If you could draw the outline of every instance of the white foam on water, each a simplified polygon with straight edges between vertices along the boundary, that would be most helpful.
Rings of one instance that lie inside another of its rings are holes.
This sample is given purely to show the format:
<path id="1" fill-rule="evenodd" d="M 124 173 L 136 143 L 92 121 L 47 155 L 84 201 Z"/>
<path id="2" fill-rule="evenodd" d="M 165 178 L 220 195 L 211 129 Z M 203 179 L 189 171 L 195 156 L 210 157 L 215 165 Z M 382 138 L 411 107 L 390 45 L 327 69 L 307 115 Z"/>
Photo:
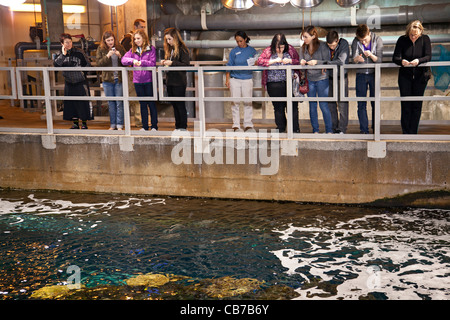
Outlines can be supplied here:
<path id="1" fill-rule="evenodd" d="M 165 204 L 165 199 L 158 198 L 154 199 L 149 199 L 131 198 L 123 200 L 114 201 L 110 201 L 102 203 L 75 203 L 71 201 L 63 200 L 55 200 L 35 198 L 34 194 L 30 194 L 27 198 L 33 201 L 29 202 L 0 199 L 0 215 L 5 214 L 30 213 L 37 215 L 54 215 L 63 214 L 69 216 L 77 216 L 81 214 L 84 216 L 91 214 L 106 213 L 113 208 L 118 209 L 126 209 L 135 206 L 153 205 L 160 204 Z"/>
<path id="2" fill-rule="evenodd" d="M 382 293 L 389 299 L 421 299 L 425 296 L 432 299 L 450 299 L 450 265 L 447 260 L 450 255 L 450 223 L 448 219 L 450 211 L 440 210 L 440 216 L 422 217 L 430 210 L 418 209 L 398 214 L 386 215 L 388 214 L 373 215 L 338 223 L 334 227 L 316 226 L 297 227 L 291 224 L 282 230 L 274 230 L 285 243 L 285 248 L 272 252 L 286 269 L 287 275 L 300 275 L 309 284 L 313 278 L 325 282 L 333 281 L 337 284 L 337 294 L 332 295 L 317 287 L 306 286 L 297 290 L 300 294 L 299 299 L 357 299 L 370 293 Z M 290 242 L 299 243 L 299 239 L 308 249 L 298 249 L 288 246 Z"/>
<path id="3" fill-rule="evenodd" d="M 79 224 L 73 225 L 62 229 L 63 235 L 69 235 L 67 231 L 74 232 L 81 232 L 98 228 L 102 221 L 97 217 L 91 220 L 89 216 L 105 215 L 109 216 L 109 212 L 113 209 L 118 209 L 122 210 L 136 206 L 141 206 L 139 207 L 161 204 L 165 205 L 165 199 L 160 198 L 152 199 L 130 198 L 129 199 L 111 200 L 106 202 L 92 203 L 76 203 L 66 200 L 56 200 L 41 198 L 36 198 L 34 194 L 31 194 L 27 197 L 29 201 L 25 201 L 12 199 L 4 199 L 0 198 L 0 216 L 9 216 L 12 221 L 8 223 L 11 226 L 19 226 L 25 221 L 31 219 L 36 216 L 63 216 Z"/>

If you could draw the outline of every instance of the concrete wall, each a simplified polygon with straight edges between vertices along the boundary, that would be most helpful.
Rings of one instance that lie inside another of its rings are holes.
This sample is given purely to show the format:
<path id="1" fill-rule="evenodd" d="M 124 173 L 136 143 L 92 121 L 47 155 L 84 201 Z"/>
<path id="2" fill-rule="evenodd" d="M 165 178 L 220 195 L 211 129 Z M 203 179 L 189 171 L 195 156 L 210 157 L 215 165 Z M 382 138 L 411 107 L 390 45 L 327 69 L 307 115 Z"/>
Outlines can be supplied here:
<path id="1" fill-rule="evenodd" d="M 215 152 L 198 157 L 194 152 L 194 139 L 188 138 L 174 142 L 170 137 L 150 137 L 138 136 L 128 137 L 93 135 L 68 135 L 14 134 L 0 133 L 0 187 L 117 193 L 128 193 L 205 197 L 300 201 L 335 203 L 363 203 L 425 190 L 443 190 L 448 192 L 450 153 L 450 144 L 446 142 L 401 142 L 391 141 L 386 143 L 386 156 L 382 158 L 368 158 L 368 141 L 319 141 L 297 140 L 290 145 L 281 140 L 282 149 L 276 149 L 270 153 L 272 162 L 268 162 L 262 149 L 255 151 L 258 157 L 250 159 L 251 148 L 241 149 L 245 154 L 243 164 L 238 164 L 238 148 L 219 147 L 223 140 L 217 139 L 218 145 L 208 144 Z M 184 162 L 178 165 L 173 162 L 185 155 Z M 179 152 L 181 147 L 191 144 L 185 153 Z M 276 147 L 280 141 L 275 140 L 270 143 Z M 250 141 L 251 146 L 258 147 L 262 140 L 253 145 Z M 266 174 L 270 166 L 276 169 Z M 222 159 L 224 164 L 217 164 Z M 235 140 L 227 141 L 236 144 Z"/>

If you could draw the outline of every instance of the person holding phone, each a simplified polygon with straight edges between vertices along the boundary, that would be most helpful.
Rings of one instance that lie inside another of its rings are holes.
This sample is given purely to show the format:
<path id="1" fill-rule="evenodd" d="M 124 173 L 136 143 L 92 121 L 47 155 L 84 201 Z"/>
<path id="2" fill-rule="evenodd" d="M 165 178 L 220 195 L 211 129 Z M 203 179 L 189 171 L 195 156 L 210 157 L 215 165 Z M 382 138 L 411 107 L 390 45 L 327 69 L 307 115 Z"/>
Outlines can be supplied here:
<path id="1" fill-rule="evenodd" d="M 132 47 L 122 58 L 122 64 L 132 66 L 136 68 L 139 67 L 152 67 L 156 65 L 156 49 L 149 42 L 148 36 L 143 29 L 139 29 L 134 32 L 133 39 L 134 39 Z M 148 70 L 135 70 L 133 73 L 133 81 L 136 91 L 138 97 L 153 97 L 152 72 Z M 140 107 L 142 122 L 142 130 L 149 130 L 148 118 L 149 114 L 148 108 L 150 109 L 151 125 L 151 131 L 158 131 L 158 118 L 156 104 L 154 101 L 140 101 Z"/>
<path id="2" fill-rule="evenodd" d="M 126 53 L 124 48 L 117 42 L 114 33 L 109 30 L 103 33 L 102 40 L 97 50 L 97 66 L 102 67 L 122 67 L 121 59 Z M 114 96 L 121 97 L 123 96 L 122 80 L 122 75 L 120 71 L 103 71 L 102 74 L 103 87 L 106 97 Z M 114 101 L 113 99 L 108 101 L 110 120 L 110 126 L 109 130 L 123 130 L 124 122 L 124 118 L 123 101 L 121 100 Z"/>
<path id="3" fill-rule="evenodd" d="M 91 65 L 89 60 L 83 51 L 77 48 L 73 47 L 72 39 L 71 35 L 67 33 L 63 33 L 60 37 L 60 41 L 62 45 L 61 52 L 56 55 L 54 59 L 54 67 L 90 67 Z M 87 124 L 87 120 L 92 120 L 93 116 L 91 110 L 89 101 L 85 100 L 64 100 L 63 120 L 73 121 L 72 129 L 79 129 L 81 120 L 81 129 L 88 129 Z M 85 71 L 63 71 L 62 73 L 65 80 L 64 92 L 64 96 L 90 96 L 89 89 Z"/>

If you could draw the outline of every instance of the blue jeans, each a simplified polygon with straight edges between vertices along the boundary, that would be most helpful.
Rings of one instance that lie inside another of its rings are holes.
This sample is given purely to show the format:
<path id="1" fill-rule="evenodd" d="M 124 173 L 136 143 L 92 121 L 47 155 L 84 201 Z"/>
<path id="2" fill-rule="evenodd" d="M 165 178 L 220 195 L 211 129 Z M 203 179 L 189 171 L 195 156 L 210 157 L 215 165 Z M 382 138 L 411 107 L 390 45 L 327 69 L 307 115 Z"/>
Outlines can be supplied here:
<path id="1" fill-rule="evenodd" d="M 124 122 L 124 116 L 123 101 L 117 101 L 112 100 L 108 101 L 110 120 L 110 128 L 123 128 Z M 113 96 L 122 97 L 123 95 L 123 90 L 122 83 L 117 79 L 115 79 L 115 82 L 103 82 L 103 89 L 104 87 L 105 96 L 109 97 Z"/>
<path id="2" fill-rule="evenodd" d="M 309 88 L 308 97 L 328 97 L 329 93 L 329 82 L 328 78 L 326 79 L 317 81 L 313 81 L 309 80 Z M 328 101 L 320 101 L 319 104 L 323 117 L 325 125 L 325 129 L 326 133 L 332 133 L 332 127 L 331 114 L 328 105 Z M 309 111 L 311 124 L 313 129 L 313 133 L 319 132 L 319 127 L 317 107 L 317 101 L 309 101 Z"/>
<path id="3" fill-rule="evenodd" d="M 151 122 L 151 128 L 158 130 L 158 120 L 156 104 L 154 101 L 140 101 L 140 105 L 142 124 L 143 129 L 149 130 L 148 119 L 149 114 L 147 106 L 148 106 L 150 110 Z M 136 93 L 138 97 L 153 97 L 153 87 L 151 82 L 147 83 L 134 83 Z"/>
<path id="4" fill-rule="evenodd" d="M 365 74 L 357 73 L 356 76 L 356 97 L 367 97 L 367 88 L 369 88 L 370 97 L 374 97 L 375 87 L 375 77 L 374 73 Z M 358 101 L 357 106 L 357 111 L 358 117 L 360 124 L 360 133 L 369 133 L 369 126 L 366 105 L 367 107 L 367 101 Z M 372 112 L 372 129 L 374 125 L 374 112 L 375 102 L 371 100 Z"/>

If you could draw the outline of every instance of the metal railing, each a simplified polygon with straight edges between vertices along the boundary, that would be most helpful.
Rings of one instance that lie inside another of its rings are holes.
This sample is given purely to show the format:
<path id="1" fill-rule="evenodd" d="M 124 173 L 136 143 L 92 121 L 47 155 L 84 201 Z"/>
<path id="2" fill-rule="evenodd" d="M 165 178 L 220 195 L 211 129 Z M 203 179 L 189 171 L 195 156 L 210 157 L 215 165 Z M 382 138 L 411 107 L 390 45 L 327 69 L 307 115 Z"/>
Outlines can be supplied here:
<path id="1" fill-rule="evenodd" d="M 126 136 L 137 135 L 166 135 L 167 131 L 148 132 L 132 131 L 130 119 L 129 101 L 195 101 L 198 105 L 198 114 L 195 120 L 199 122 L 198 132 L 194 132 L 195 136 L 206 137 L 214 134 L 206 131 L 205 102 L 232 101 L 242 102 L 251 101 L 271 102 L 276 101 L 287 101 L 287 133 L 280 133 L 278 137 L 290 139 L 298 138 L 303 139 L 339 140 L 354 139 L 378 141 L 393 139 L 402 140 L 431 140 L 450 141 L 450 134 L 434 135 L 423 135 L 381 134 L 380 128 L 381 124 L 381 102 L 388 101 L 415 101 L 419 100 L 428 101 L 433 100 L 449 101 L 450 97 L 446 96 L 382 97 L 381 92 L 381 68 L 399 68 L 393 63 L 385 64 L 366 64 L 362 65 L 348 64 L 339 67 L 340 74 L 344 74 L 344 69 L 375 68 L 375 97 L 352 97 L 342 96 L 338 99 L 338 84 L 340 88 L 340 92 L 344 94 L 344 77 L 339 77 L 339 85 L 337 75 L 338 67 L 334 65 L 301 66 L 297 65 L 262 67 L 255 66 L 243 67 L 216 66 L 180 67 L 115 68 L 111 67 L 71 67 L 67 68 L 55 67 L 2 67 L 0 70 L 9 72 L 12 86 L 11 95 L 0 95 L 0 99 L 38 99 L 45 100 L 47 129 L 22 129 L 23 132 L 38 132 L 50 134 L 66 133 L 77 134 L 75 130 L 53 128 L 53 118 L 51 102 L 58 100 L 78 100 L 99 101 L 122 100 L 124 105 L 124 132 L 113 132 L 106 130 L 95 130 L 96 133 L 109 134 L 121 134 Z M 292 70 L 325 69 L 330 69 L 333 75 L 332 97 L 295 97 L 288 93 L 286 97 L 251 97 L 247 98 L 239 97 L 209 97 L 205 95 L 205 73 L 212 72 L 225 72 L 233 70 L 245 70 L 259 71 L 281 69 L 286 70 L 287 87 L 285 92 L 292 93 Z M 310 133 L 294 133 L 292 126 L 292 102 L 327 101 L 375 101 L 375 113 L 374 134 L 319 135 Z M 123 97 L 95 96 L 64 96 L 52 95 L 51 80 L 51 74 L 57 71 L 120 71 L 122 75 Z M 194 89 L 195 95 L 191 97 L 169 97 L 164 95 L 164 74 L 170 71 L 184 71 L 196 73 L 198 79 Z M 150 97 L 129 97 L 128 73 L 134 70 L 147 70 L 152 71 L 152 82 L 154 95 Z M 43 73 L 44 95 L 23 95 L 21 72 L 34 71 Z M 450 62 L 431 62 L 420 66 L 449 66 Z M 253 132 L 235 132 L 231 135 L 246 137 L 251 136 Z M 0 127 L 0 131 L 17 131 L 17 129 Z M 83 133 L 89 133 L 93 130 L 83 130 Z M 442 123 L 449 124 L 447 119 Z"/>

